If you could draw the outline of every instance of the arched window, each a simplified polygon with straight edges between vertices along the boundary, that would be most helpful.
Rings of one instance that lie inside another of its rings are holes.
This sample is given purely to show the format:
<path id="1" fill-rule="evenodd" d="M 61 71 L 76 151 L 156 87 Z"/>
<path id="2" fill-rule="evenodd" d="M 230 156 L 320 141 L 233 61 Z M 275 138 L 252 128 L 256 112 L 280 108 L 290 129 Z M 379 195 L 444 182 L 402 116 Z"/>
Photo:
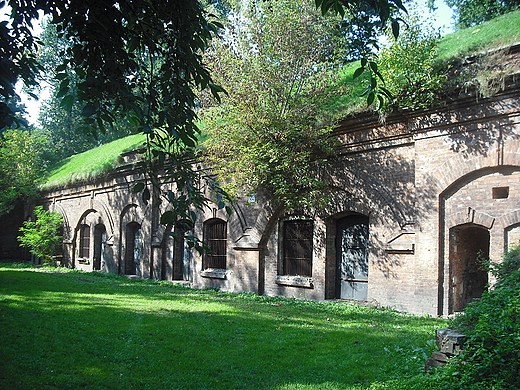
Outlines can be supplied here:
<path id="1" fill-rule="evenodd" d="M 90 252 L 90 226 L 86 224 L 84 224 L 80 226 L 79 231 L 79 252 L 78 254 L 80 258 L 89 258 Z"/>
<path id="2" fill-rule="evenodd" d="M 281 231 L 282 235 L 282 275 L 312 276 L 313 233 L 314 223 L 312 220 L 295 219 L 296 220 L 286 220 L 282 221 L 282 227 Z"/>
<path id="3" fill-rule="evenodd" d="M 204 222 L 204 244 L 209 248 L 209 252 L 206 252 L 203 257 L 203 269 L 226 269 L 227 243 L 227 223 L 220 219 L 214 218 Z"/>

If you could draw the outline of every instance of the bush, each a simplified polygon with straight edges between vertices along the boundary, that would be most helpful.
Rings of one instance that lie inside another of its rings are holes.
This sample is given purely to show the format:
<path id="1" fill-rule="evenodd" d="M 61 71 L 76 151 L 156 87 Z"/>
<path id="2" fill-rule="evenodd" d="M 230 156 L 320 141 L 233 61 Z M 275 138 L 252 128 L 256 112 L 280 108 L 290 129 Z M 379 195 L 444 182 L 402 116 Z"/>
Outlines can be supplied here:
<path id="1" fill-rule="evenodd" d="M 464 363 L 459 365 L 459 370 L 460 383 L 480 389 L 507 389 L 520 388 L 520 330 L 520 246 L 511 250 L 505 254 L 501 263 L 488 263 L 488 270 L 497 277 L 497 283 L 478 300 L 468 305 L 463 314 L 454 320 L 452 326 L 464 332 L 468 337 L 465 354 L 459 358 Z"/>
<path id="2" fill-rule="evenodd" d="M 392 44 L 380 52 L 379 65 L 380 72 L 385 81 L 386 89 L 394 96 L 394 101 L 389 103 L 394 107 L 415 109 L 426 108 L 434 104 L 439 94 L 443 89 L 447 79 L 445 69 L 435 61 L 437 47 L 439 39 L 439 33 L 419 23 L 417 15 L 407 18 L 408 26 L 399 36 L 397 40 L 388 34 Z"/>
<path id="3" fill-rule="evenodd" d="M 53 256 L 57 254 L 62 243 L 62 237 L 58 234 L 63 222 L 62 216 L 58 213 L 46 211 L 42 206 L 37 206 L 34 211 L 36 217 L 36 221 L 25 221 L 19 232 L 23 234 L 17 238 L 21 242 L 21 246 L 28 247 L 31 253 L 38 257 L 43 259 L 43 264 L 54 264 Z"/>

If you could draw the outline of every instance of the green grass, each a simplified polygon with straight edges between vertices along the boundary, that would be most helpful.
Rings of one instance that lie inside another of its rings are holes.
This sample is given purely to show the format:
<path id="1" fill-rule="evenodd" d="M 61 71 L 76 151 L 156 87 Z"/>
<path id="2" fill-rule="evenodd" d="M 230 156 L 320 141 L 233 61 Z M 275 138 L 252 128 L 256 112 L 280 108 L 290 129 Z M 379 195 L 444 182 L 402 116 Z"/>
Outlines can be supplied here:
<path id="1" fill-rule="evenodd" d="M 136 134 L 113 141 L 109 143 L 70 157 L 50 168 L 48 175 L 42 185 L 43 189 L 62 187 L 75 182 L 87 180 L 100 176 L 107 173 L 121 162 L 121 153 L 131 150 L 142 145 L 147 137 L 143 134 Z"/>
<path id="2" fill-rule="evenodd" d="M 0 388 L 11 389 L 340 389 L 361 389 L 421 372 L 434 336 L 434 329 L 445 326 L 445 322 L 431 317 L 406 315 L 392 310 L 355 305 L 344 302 L 317 302 L 190 289 L 170 284 L 128 279 L 111 275 L 47 268 L 31 268 L 0 263 Z"/>
<path id="3" fill-rule="evenodd" d="M 515 43 L 520 41 L 520 11 L 515 11 L 496 18 L 477 26 L 459 30 L 443 37 L 439 42 L 437 59 L 440 61 L 447 61 L 499 47 Z"/>

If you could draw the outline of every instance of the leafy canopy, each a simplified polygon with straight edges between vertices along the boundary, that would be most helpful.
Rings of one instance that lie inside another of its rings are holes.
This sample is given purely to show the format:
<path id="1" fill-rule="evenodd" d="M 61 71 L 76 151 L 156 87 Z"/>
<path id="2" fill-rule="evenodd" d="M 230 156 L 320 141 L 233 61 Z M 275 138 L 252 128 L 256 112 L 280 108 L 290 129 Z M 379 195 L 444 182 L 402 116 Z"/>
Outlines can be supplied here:
<path id="1" fill-rule="evenodd" d="M 79 89 L 78 85 L 81 81 L 75 73 L 66 70 L 69 80 L 69 94 L 75 98 L 72 106 L 66 107 L 62 104 L 63 98 L 59 96 L 62 80 L 56 78 L 55 69 L 61 62 L 60 53 L 64 52 L 72 47 L 73 43 L 62 34 L 58 34 L 56 25 L 51 23 L 49 19 L 45 19 L 42 24 L 43 29 L 40 38 L 42 43 L 37 57 L 45 71 L 43 75 L 49 94 L 40 107 L 38 131 L 47 138 L 49 147 L 46 154 L 51 162 L 57 162 L 75 154 L 80 153 L 98 146 L 137 132 L 136 126 L 123 118 L 117 118 L 110 126 L 106 126 L 106 131 L 97 131 L 97 124 L 86 125 L 82 113 L 83 105 L 78 100 Z"/>
<path id="2" fill-rule="evenodd" d="M 330 112 L 320 110 L 333 96 L 341 95 L 344 91 L 339 83 L 334 83 L 339 64 L 337 53 L 345 42 L 338 33 L 339 17 L 322 17 L 306 0 L 279 0 L 271 3 L 239 3 L 232 12 L 229 25 L 221 41 L 215 43 L 207 58 L 215 80 L 229 92 L 220 105 L 204 110 L 201 115 L 208 134 L 206 142 L 208 160 L 218 173 L 230 193 L 237 195 L 255 191 L 260 186 L 270 191 L 276 199 L 291 208 L 314 203 L 322 197 L 318 194 L 325 185 L 317 175 L 319 167 L 334 150 L 334 141 L 328 135 L 333 118 Z"/>
<path id="3" fill-rule="evenodd" d="M 4 131 L 0 139 L 0 215 L 8 212 L 14 208 L 16 202 L 32 200 L 37 196 L 37 186 L 46 166 L 47 162 L 44 158 L 42 151 L 46 145 L 46 141 L 42 136 L 28 130 L 20 129 L 11 129 Z"/>
<path id="4" fill-rule="evenodd" d="M 193 223 L 193 214 L 189 208 L 194 204 L 201 208 L 207 201 L 204 186 L 194 184 L 199 183 L 203 173 L 193 167 L 190 157 L 194 157 L 198 129 L 195 122 L 199 90 L 208 89 L 215 99 L 219 100 L 223 89 L 214 82 L 203 60 L 202 54 L 222 26 L 204 7 L 199 0 L 129 0 L 124 2 L 108 0 L 28 1 L 0 1 L 0 10 L 9 5 L 11 18 L 0 22 L 0 130 L 15 121 L 15 114 L 7 104 L 6 100 L 15 95 L 15 84 L 20 80 L 28 87 L 36 87 L 42 67 L 36 56 L 39 42 L 33 35 L 30 24 L 42 13 L 49 16 L 59 35 L 70 43 L 57 52 L 62 61 L 54 68 L 55 78 L 59 83 L 56 97 L 67 111 L 71 111 L 77 102 L 84 124 L 79 126 L 88 132 L 95 126 L 102 130 L 122 119 L 149 136 L 148 153 L 152 161 L 146 169 L 150 175 L 148 181 L 134 190 L 141 191 L 145 200 L 151 198 L 147 183 L 157 184 L 153 171 L 168 161 L 167 179 L 177 185 L 177 190 L 161 194 L 176 208 L 163 217 L 163 222 L 174 223 L 187 218 Z M 351 22 L 368 32 L 362 36 L 373 36 L 390 20 L 395 34 L 400 24 L 392 18 L 393 10 L 404 8 L 400 0 L 316 0 L 315 5 L 324 14 L 331 12 L 343 16 L 347 11 L 354 16 Z M 366 23 L 373 16 L 378 23 Z M 219 192 L 217 200 L 223 196 Z"/>
<path id="5" fill-rule="evenodd" d="M 520 0 L 446 0 L 446 4 L 454 10 L 458 28 L 465 28 L 477 25 L 509 12 L 516 10 L 520 8 Z"/>

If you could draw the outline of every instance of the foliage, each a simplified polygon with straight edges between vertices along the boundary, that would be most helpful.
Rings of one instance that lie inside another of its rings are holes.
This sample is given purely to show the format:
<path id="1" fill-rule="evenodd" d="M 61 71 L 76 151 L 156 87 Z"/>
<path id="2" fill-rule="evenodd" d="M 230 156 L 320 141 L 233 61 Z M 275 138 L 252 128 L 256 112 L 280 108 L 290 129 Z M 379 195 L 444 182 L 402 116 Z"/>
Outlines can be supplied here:
<path id="1" fill-rule="evenodd" d="M 382 50 L 378 60 L 379 70 L 386 83 L 386 89 L 393 99 L 386 104 L 397 105 L 402 108 L 409 108 L 413 109 L 429 107 L 433 104 L 447 81 L 446 68 L 436 63 L 437 47 L 439 39 L 439 34 L 420 23 L 417 16 L 412 16 L 406 19 L 407 27 L 396 40 L 392 34 L 387 34 L 391 43 L 389 47 Z"/>
<path id="2" fill-rule="evenodd" d="M 147 167 L 173 167 L 167 174 L 177 185 L 177 192 L 184 196 L 193 189 L 185 178 L 201 173 L 193 169 L 189 158 L 176 152 L 182 150 L 192 155 L 195 150 L 185 150 L 196 146 L 198 129 L 195 123 L 198 102 L 197 89 L 208 89 L 217 101 L 224 89 L 214 83 L 202 59 L 202 54 L 222 25 L 208 14 L 199 0 L 173 0 L 165 1 L 131 0 L 123 2 L 104 0 L 56 2 L 9 0 L 11 20 L 0 23 L 0 49 L 2 69 L 0 81 L 0 94 L 6 99 L 16 94 L 14 86 L 20 78 L 28 87 L 37 85 L 37 77 L 42 68 L 35 56 L 38 44 L 31 31 L 31 22 L 38 18 L 40 11 L 51 17 L 59 35 L 69 41 L 71 45 L 62 48 L 58 54 L 63 61 L 55 67 L 55 77 L 59 84 L 56 97 L 61 99 L 60 105 L 69 111 L 73 109 L 76 101 L 80 102 L 85 125 L 83 129 L 89 132 L 94 125 L 102 130 L 120 120 L 127 121 L 149 136 L 149 140 L 154 142 L 148 151 L 156 160 Z M 329 11 L 342 15 L 346 10 L 375 17 L 380 20 L 379 29 L 390 19 L 393 8 L 404 8 L 400 0 L 317 0 L 316 5 L 324 14 Z M 14 114 L 3 100 L 0 104 L 0 129 L 13 120 Z M 144 199 L 148 198 L 150 191 L 147 186 L 139 185 Z M 193 194 L 198 202 L 207 199 L 204 194 Z M 180 204 L 188 204 L 182 215 L 192 215 L 189 211 L 190 205 L 183 200 Z M 166 155 L 168 150 L 173 150 L 174 154 Z M 0 8 L 7 4 L 1 0 Z M 168 159 L 169 166 L 162 165 Z M 149 171 L 152 181 L 154 173 Z"/>
<path id="3" fill-rule="evenodd" d="M 43 157 L 41 151 L 44 147 L 46 142 L 44 138 L 28 130 L 16 129 L 4 130 L 0 142 L 0 215 L 9 212 L 18 201 L 31 201 L 37 194 L 37 184 L 42 175 L 47 163 Z"/>
<path id="4" fill-rule="evenodd" d="M 497 279 L 497 283 L 478 300 L 469 304 L 464 311 L 463 315 L 455 319 L 453 325 L 468 335 L 465 352 L 461 357 L 458 366 L 458 381 L 469 388 L 490 389 L 505 389 L 520 388 L 520 378 L 518 374 L 520 370 L 520 245 L 506 252 L 501 263 L 490 263 L 489 269 Z"/>
<path id="5" fill-rule="evenodd" d="M 102 129 L 105 123 L 113 123 L 118 116 L 125 116 L 142 130 L 147 131 L 156 128 L 166 128 L 171 135 L 188 140 L 193 140 L 196 129 L 193 124 L 195 100 L 194 87 L 212 87 L 210 75 L 200 60 L 200 54 L 219 27 L 218 23 L 207 20 L 207 15 L 199 2 L 191 0 L 176 0 L 157 3 L 144 0 L 133 0 L 122 3 L 102 0 L 88 2 L 81 1 L 61 2 L 26 2 L 10 1 L 11 13 L 11 25 L 6 24 L 2 42 L 8 47 L 27 41 L 25 47 L 19 50 L 34 56 L 36 45 L 29 28 L 31 21 L 38 17 L 38 10 L 50 15 L 58 33 L 72 43 L 58 54 L 62 57 L 61 64 L 56 67 L 56 77 L 60 82 L 58 94 L 64 107 L 70 109 L 75 101 L 74 91 L 70 87 L 72 81 L 78 80 L 77 99 L 83 103 L 82 113 L 87 125 L 98 124 Z M 35 74 L 20 73 L 22 68 L 11 62 L 13 78 L 21 77 L 25 82 L 34 83 Z M 34 70 L 42 66 L 31 56 L 29 64 Z M 10 96 L 14 93 L 5 90 Z"/>
<path id="6" fill-rule="evenodd" d="M 369 80 L 364 96 L 366 96 L 367 106 L 371 106 L 376 100 L 381 108 L 386 99 L 391 99 L 391 96 L 382 85 L 384 85 L 384 79 L 378 70 L 376 62 L 374 49 L 379 50 L 378 38 L 385 30 L 389 21 L 392 34 L 396 40 L 399 35 L 402 20 L 400 16 L 401 11 L 406 13 L 406 9 L 400 0 L 370 0 L 358 1 L 316 0 L 316 6 L 322 10 L 324 15 L 329 9 L 343 17 L 347 14 L 351 16 L 341 24 L 342 29 L 353 41 L 346 53 L 346 60 L 353 60 L 350 55 L 361 54 L 361 62 L 354 74 L 354 79 L 364 74 Z M 378 15 L 378 19 L 374 19 L 373 15 Z"/>
<path id="7" fill-rule="evenodd" d="M 446 4 L 452 8 L 453 8 L 457 22 L 457 27 L 464 28 L 474 26 L 520 8 L 520 0 L 446 0 Z"/>
<path id="8" fill-rule="evenodd" d="M 45 72 L 44 77 L 49 96 L 44 100 L 40 109 L 38 130 L 48 139 L 49 148 L 46 152 L 49 160 L 57 162 L 75 154 L 80 153 L 95 147 L 126 136 L 136 132 L 136 128 L 128 122 L 121 119 L 115 120 L 113 124 L 100 132 L 95 126 L 86 126 L 82 123 L 83 119 L 81 103 L 75 99 L 71 107 L 62 107 L 62 98 L 57 97 L 60 87 L 61 81 L 56 79 L 55 69 L 60 63 L 62 57 L 58 54 L 71 48 L 72 42 L 64 37 L 59 35 L 54 24 L 52 24 L 48 18 L 43 20 L 43 30 L 40 36 L 42 44 L 38 54 L 38 58 Z M 77 75 L 69 73 L 69 89 L 73 96 L 77 97 L 79 92 Z"/>
<path id="9" fill-rule="evenodd" d="M 173 138 L 182 138 L 185 144 L 193 143 L 196 130 L 194 123 L 196 100 L 195 88 L 209 88 L 216 96 L 222 90 L 215 85 L 202 62 L 200 52 L 206 48 L 209 41 L 222 25 L 213 20 L 197 0 L 174 0 L 159 2 L 150 2 L 146 0 L 131 0 L 123 3 L 105 0 L 58 2 L 26 2 L 10 0 L 11 21 L 2 22 L 1 43 L 6 77 L 2 78 L 0 92 L 5 98 L 15 95 L 14 85 L 19 77 L 28 86 L 35 86 L 41 65 L 35 57 L 38 44 L 30 29 L 32 21 L 38 18 L 38 11 L 51 16 L 58 32 L 72 43 L 60 53 L 63 62 L 56 67 L 56 78 L 60 81 L 59 96 L 64 107 L 71 108 L 75 98 L 69 89 L 72 73 L 80 80 L 77 98 L 84 104 L 82 112 L 87 124 L 97 124 L 102 127 L 122 114 L 144 131 L 164 128 Z M 346 10 L 361 17 L 374 16 L 380 21 L 379 29 L 389 20 L 393 9 L 404 8 L 400 0 L 367 0 L 363 1 L 319 0 L 315 4 L 324 14 L 330 11 L 343 15 Z M 1 127 L 12 118 L 12 112 L 2 103 Z M 2 1 L 0 6 L 4 7 L 6 2 Z"/>
<path id="10" fill-rule="evenodd" d="M 252 5 L 239 7 L 232 13 L 233 19 L 227 32 L 207 58 L 215 78 L 228 92 L 221 105 L 204 110 L 201 114 L 208 136 L 205 144 L 209 161 L 232 194 L 237 195 L 255 191 L 259 185 L 270 191 L 278 201 L 291 208 L 315 202 L 320 197 L 319 190 L 325 185 L 317 175 L 320 164 L 333 152 L 334 142 L 328 135 L 331 129 L 323 124 L 330 124 L 333 118 L 319 109 L 332 97 L 343 93 L 343 87 L 332 88 L 334 75 L 337 71 L 337 63 L 334 59 L 337 43 L 334 36 L 337 30 L 339 18 L 321 17 L 306 1 L 280 0 L 273 4 L 256 3 Z"/>
<path id="11" fill-rule="evenodd" d="M 201 157 L 198 149 L 180 144 L 168 142 L 169 137 L 168 133 L 155 132 L 155 137 L 148 140 L 147 146 L 143 151 L 144 157 L 139 164 L 145 174 L 145 180 L 138 182 L 133 189 L 134 193 L 142 193 L 142 199 L 146 203 L 153 197 L 158 203 L 166 201 L 169 207 L 160 217 L 160 223 L 171 227 L 173 233 L 167 233 L 174 236 L 182 234 L 187 246 L 195 249 L 201 253 L 208 249 L 196 236 L 193 229 L 197 216 L 196 210 L 202 211 L 212 203 L 219 209 L 225 209 L 227 213 L 231 215 L 230 198 L 215 179 L 213 174 L 202 167 L 200 163 Z"/>
<path id="12" fill-rule="evenodd" d="M 59 231 L 62 226 L 63 218 L 59 213 L 51 212 L 44 210 L 42 206 L 36 206 L 34 210 L 36 221 L 24 221 L 23 226 L 19 229 L 22 234 L 18 239 L 23 247 L 28 247 L 31 253 L 38 257 L 43 259 L 44 264 L 53 264 L 53 256 L 59 253 L 60 247 L 62 243 L 62 236 L 59 235 Z"/>
<path id="13" fill-rule="evenodd" d="M 190 289 L 164 281 L 132 280 L 120 276 L 44 267 L 23 269 L 3 263 L 0 267 L 0 308 L 2 315 L 2 331 L 0 335 L 0 353 L 3 357 L 0 380 L 0 388 L 25 389 L 87 388 L 92 389 L 120 388 L 195 389 L 297 389 L 362 390 L 372 383 L 407 376 L 422 369 L 424 355 L 435 328 L 444 326 L 446 321 L 430 317 L 406 315 L 393 310 L 352 304 L 347 302 L 315 302 L 303 300 Z"/>

